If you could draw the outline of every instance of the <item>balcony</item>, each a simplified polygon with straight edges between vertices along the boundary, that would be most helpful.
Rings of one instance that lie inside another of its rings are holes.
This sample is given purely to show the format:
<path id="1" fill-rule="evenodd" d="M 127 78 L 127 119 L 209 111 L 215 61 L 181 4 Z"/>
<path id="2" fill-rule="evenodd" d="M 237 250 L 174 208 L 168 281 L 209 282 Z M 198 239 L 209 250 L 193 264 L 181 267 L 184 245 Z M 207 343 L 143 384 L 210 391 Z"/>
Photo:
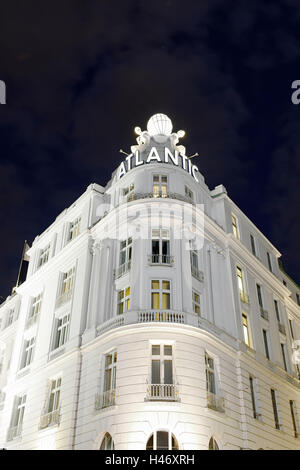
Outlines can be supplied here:
<path id="1" fill-rule="evenodd" d="M 19 425 L 12 427 L 9 428 L 7 434 L 7 441 L 11 441 L 16 438 L 21 436 L 22 432 L 22 424 L 19 424 Z"/>
<path id="2" fill-rule="evenodd" d="M 95 410 L 100 410 L 115 405 L 115 399 L 116 391 L 117 390 L 113 389 L 100 394 L 101 393 L 97 393 L 95 396 Z"/>
<path id="3" fill-rule="evenodd" d="M 116 269 L 114 271 L 114 279 L 118 279 L 124 275 L 128 272 L 130 271 L 131 267 L 131 261 L 129 261 L 121 265 Z"/>
<path id="4" fill-rule="evenodd" d="M 261 307 L 260 308 L 260 314 L 262 318 L 268 321 L 269 319 L 268 312 L 264 309 Z"/>
<path id="5" fill-rule="evenodd" d="M 198 280 L 198 281 L 203 282 L 204 280 L 204 276 L 203 272 L 199 270 L 199 269 L 192 265 L 191 266 L 191 270 L 192 276 Z"/>
<path id="6" fill-rule="evenodd" d="M 57 309 L 59 307 L 70 300 L 72 296 L 72 290 L 70 290 L 65 292 L 58 297 L 56 301 L 56 305 Z"/>
<path id="7" fill-rule="evenodd" d="M 223 396 L 217 395 L 211 392 L 207 392 L 207 407 L 216 411 L 224 413 L 225 411 L 225 404 Z"/>
<path id="8" fill-rule="evenodd" d="M 35 313 L 34 315 L 30 316 L 27 320 L 25 325 L 25 329 L 27 329 L 31 327 L 32 325 L 36 323 L 39 316 L 39 313 Z"/>
<path id="9" fill-rule="evenodd" d="M 281 334 L 282 333 L 284 335 L 286 335 L 286 331 L 285 327 L 282 323 L 278 322 L 278 328 Z"/>
<path id="10" fill-rule="evenodd" d="M 147 391 L 145 401 L 180 401 L 179 397 L 178 388 L 176 385 L 172 384 L 149 384 L 147 387 Z"/>
<path id="11" fill-rule="evenodd" d="M 40 420 L 40 424 L 39 428 L 42 429 L 44 429 L 51 426 L 58 425 L 60 421 L 60 409 L 58 409 L 51 412 L 41 416 Z"/>
<path id="12" fill-rule="evenodd" d="M 164 265 L 171 266 L 174 262 L 174 257 L 170 256 L 171 255 L 152 254 L 148 256 L 148 262 L 151 264 L 160 265 Z"/>
<path id="13" fill-rule="evenodd" d="M 247 295 L 244 291 L 240 291 L 240 298 L 243 303 L 248 304 L 249 304 L 249 298 L 248 293 Z"/>

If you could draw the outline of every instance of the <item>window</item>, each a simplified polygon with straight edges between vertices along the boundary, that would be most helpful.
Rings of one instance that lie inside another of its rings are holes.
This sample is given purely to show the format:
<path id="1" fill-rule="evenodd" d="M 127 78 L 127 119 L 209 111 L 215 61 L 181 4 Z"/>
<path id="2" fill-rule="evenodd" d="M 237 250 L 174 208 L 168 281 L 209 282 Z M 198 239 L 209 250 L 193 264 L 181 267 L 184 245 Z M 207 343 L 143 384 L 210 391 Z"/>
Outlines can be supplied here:
<path id="1" fill-rule="evenodd" d="M 193 312 L 198 315 L 200 315 L 200 295 L 195 291 L 192 292 L 193 308 Z"/>
<path id="2" fill-rule="evenodd" d="M 45 407 L 41 417 L 40 424 L 41 429 L 45 428 L 51 425 L 59 424 L 60 399 L 61 393 L 61 377 L 57 377 L 59 378 L 54 379 L 49 382 L 49 387 L 47 395 Z"/>
<path id="3" fill-rule="evenodd" d="M 50 413 L 59 409 L 60 400 L 61 388 L 61 377 L 51 381 L 50 395 L 49 399 L 48 408 L 47 412 Z"/>
<path id="4" fill-rule="evenodd" d="M 285 280 L 282 281 L 285 287 L 287 287 L 287 284 Z"/>
<path id="5" fill-rule="evenodd" d="M 281 349 L 283 364 L 285 371 L 287 371 L 286 353 L 285 352 L 285 344 L 283 343 L 281 343 Z"/>
<path id="6" fill-rule="evenodd" d="M 170 281 L 166 280 L 152 280 L 151 283 L 151 309 L 154 310 L 162 309 L 165 310 L 169 310 L 170 308 Z"/>
<path id="7" fill-rule="evenodd" d="M 271 398 L 273 409 L 275 425 L 276 430 L 277 429 L 281 429 L 281 425 L 279 416 L 277 398 L 277 392 L 273 389 L 271 389 Z"/>
<path id="8" fill-rule="evenodd" d="M 263 334 L 263 338 L 265 350 L 266 357 L 270 360 L 269 347 L 268 339 L 268 335 L 267 330 L 264 329 L 262 330 Z"/>
<path id="9" fill-rule="evenodd" d="M 48 261 L 50 252 L 50 244 L 49 244 L 42 250 L 41 250 L 39 258 L 38 267 L 38 268 L 45 264 Z"/>
<path id="10" fill-rule="evenodd" d="M 276 316 L 278 322 L 280 323 L 281 321 L 279 308 L 278 301 L 276 300 L 274 300 L 274 304 Z"/>
<path id="11" fill-rule="evenodd" d="M 299 436 L 299 428 L 297 416 L 296 404 L 295 401 L 291 400 L 289 401 L 290 405 L 290 408 L 292 420 L 294 433 L 294 435 L 297 439 Z"/>
<path id="12" fill-rule="evenodd" d="M 242 325 L 243 335 L 244 341 L 249 348 L 250 346 L 250 335 L 249 331 L 248 318 L 246 314 L 242 314 Z"/>
<path id="13" fill-rule="evenodd" d="M 115 398 L 116 380 L 117 358 L 117 352 L 113 351 L 105 356 L 105 365 L 104 378 L 103 391 L 102 400 L 100 408 L 111 406 L 115 404 Z"/>
<path id="14" fill-rule="evenodd" d="M 119 266 L 122 266 L 131 261 L 132 253 L 132 239 L 131 237 L 126 240 L 121 241 L 120 244 L 120 249 Z"/>
<path id="15" fill-rule="evenodd" d="M 134 199 L 134 183 L 131 183 L 129 186 L 123 189 L 123 195 L 126 199 L 127 202 L 133 201 Z"/>
<path id="16" fill-rule="evenodd" d="M 159 264 L 171 264 L 170 251 L 170 247 L 169 230 L 161 229 L 152 229 L 152 245 L 151 262 Z"/>
<path id="17" fill-rule="evenodd" d="M 146 450 L 179 450 L 178 442 L 173 434 L 167 431 L 155 431 L 150 437 L 147 442 L 146 446 Z"/>
<path id="18" fill-rule="evenodd" d="M 215 360 L 209 355 L 205 352 L 205 366 L 206 378 L 207 400 L 207 407 L 216 411 L 224 413 L 225 409 L 224 400 L 220 392 L 217 379 L 217 374 L 215 366 Z"/>
<path id="19" fill-rule="evenodd" d="M 185 196 L 191 201 L 193 201 L 194 197 L 193 198 L 193 193 L 186 185 L 185 187 Z"/>
<path id="20" fill-rule="evenodd" d="M 255 419 L 259 419 L 261 416 L 259 412 L 258 414 L 257 403 L 257 379 L 251 376 L 249 376 L 250 392 L 251 396 L 251 400 L 252 406 L 253 416 Z"/>
<path id="21" fill-rule="evenodd" d="M 34 323 L 37 319 L 39 315 L 41 308 L 42 298 L 42 294 L 39 294 L 39 295 L 34 298 L 33 298 L 27 322 L 27 327 Z"/>
<path id="22" fill-rule="evenodd" d="M 167 197 L 168 185 L 168 177 L 164 175 L 153 175 L 153 197 Z"/>
<path id="23" fill-rule="evenodd" d="M 296 300 L 299 307 L 300 305 L 300 297 L 298 293 L 296 293 Z"/>
<path id="24" fill-rule="evenodd" d="M 152 351 L 151 374 L 151 384 L 173 384 L 173 370 L 172 345 L 152 345 Z"/>
<path id="25" fill-rule="evenodd" d="M 238 239 L 240 238 L 239 235 L 238 225 L 236 216 L 233 213 L 232 216 L 232 228 L 234 236 Z"/>
<path id="26" fill-rule="evenodd" d="M 196 249 L 194 248 L 194 244 L 192 240 L 190 240 L 189 244 L 190 252 L 191 272 L 193 277 L 200 281 L 203 281 L 203 273 L 199 270 L 198 261 L 198 253 Z"/>
<path id="27" fill-rule="evenodd" d="M 55 328 L 54 345 L 53 349 L 56 349 L 62 347 L 66 342 L 68 337 L 70 318 L 70 314 L 67 314 L 55 320 Z"/>
<path id="28" fill-rule="evenodd" d="M 129 312 L 130 304 L 130 287 L 126 287 L 125 289 L 119 291 L 118 293 L 118 297 L 117 314 L 119 315 L 127 312 L 128 310 Z"/>
<path id="29" fill-rule="evenodd" d="M 262 295 L 261 286 L 257 284 L 256 283 L 257 292 L 258 302 L 261 309 L 263 309 L 263 304 Z"/>
<path id="30" fill-rule="evenodd" d="M 21 435 L 22 431 L 22 427 L 25 409 L 26 399 L 26 394 L 23 394 L 23 395 L 15 397 L 15 398 L 11 423 L 8 433 L 7 438 L 8 441 L 12 440 L 17 437 Z"/>
<path id="31" fill-rule="evenodd" d="M 268 267 L 271 272 L 273 272 L 272 267 L 271 255 L 268 251 L 267 254 Z"/>
<path id="32" fill-rule="evenodd" d="M 71 299 L 72 292 L 75 274 L 75 269 L 74 267 L 68 271 L 64 273 L 62 273 L 61 285 L 60 294 L 58 298 L 57 305 L 58 306 L 62 304 Z"/>
<path id="33" fill-rule="evenodd" d="M 294 335 L 292 323 L 292 320 L 290 319 L 289 318 L 289 322 L 291 337 L 294 341 L 294 338 L 295 340 Z"/>
<path id="34" fill-rule="evenodd" d="M 250 241 L 252 254 L 255 256 L 257 256 L 256 250 L 256 246 L 254 237 L 251 233 L 250 236 Z"/>
<path id="35" fill-rule="evenodd" d="M 35 343 L 35 337 L 30 338 L 32 339 L 26 340 L 25 340 L 23 349 L 23 353 L 21 362 L 21 366 L 20 369 L 22 369 L 30 365 L 33 359 L 33 354 Z"/>
<path id="36" fill-rule="evenodd" d="M 206 384 L 207 392 L 216 395 L 216 385 L 215 372 L 214 359 L 208 355 L 206 354 L 205 353 L 205 358 L 206 378 Z"/>
<path id="37" fill-rule="evenodd" d="M 108 433 L 106 433 L 102 441 L 100 448 L 100 450 L 114 450 L 114 442 L 110 434 Z"/>
<path id="38" fill-rule="evenodd" d="M 14 319 L 14 309 L 10 309 L 7 314 L 7 318 L 6 327 L 10 326 L 13 323 Z"/>
<path id="39" fill-rule="evenodd" d="M 216 441 L 213 437 L 211 437 L 209 443 L 209 450 L 219 450 L 219 447 Z"/>
<path id="40" fill-rule="evenodd" d="M 237 274 L 238 288 L 240 293 L 240 297 L 243 303 L 249 303 L 249 298 L 247 294 L 245 293 L 245 289 L 243 275 L 242 269 L 238 266 L 236 268 Z"/>
<path id="41" fill-rule="evenodd" d="M 70 241 L 77 237 L 79 233 L 80 229 L 81 217 L 78 217 L 70 224 L 68 237 L 68 241 Z"/>

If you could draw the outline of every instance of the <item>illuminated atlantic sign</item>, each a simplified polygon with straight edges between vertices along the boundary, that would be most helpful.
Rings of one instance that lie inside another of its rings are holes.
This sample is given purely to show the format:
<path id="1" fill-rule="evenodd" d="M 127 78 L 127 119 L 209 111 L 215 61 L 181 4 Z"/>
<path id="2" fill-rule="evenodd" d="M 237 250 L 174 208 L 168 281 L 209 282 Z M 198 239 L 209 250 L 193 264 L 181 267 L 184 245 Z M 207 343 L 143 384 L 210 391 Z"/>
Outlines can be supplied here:
<path id="1" fill-rule="evenodd" d="M 129 154 L 121 164 L 118 169 L 117 178 L 119 179 L 125 175 L 130 170 L 141 165 L 153 163 L 155 162 L 160 163 L 170 163 L 180 167 L 187 171 L 198 183 L 199 181 L 195 173 L 199 172 L 198 167 L 192 163 L 190 159 L 185 155 L 181 153 L 176 150 L 173 153 L 168 147 L 164 147 L 163 158 L 161 158 L 155 146 L 152 146 L 148 154 L 144 160 L 140 159 L 140 153 L 137 149 L 134 153 Z"/>

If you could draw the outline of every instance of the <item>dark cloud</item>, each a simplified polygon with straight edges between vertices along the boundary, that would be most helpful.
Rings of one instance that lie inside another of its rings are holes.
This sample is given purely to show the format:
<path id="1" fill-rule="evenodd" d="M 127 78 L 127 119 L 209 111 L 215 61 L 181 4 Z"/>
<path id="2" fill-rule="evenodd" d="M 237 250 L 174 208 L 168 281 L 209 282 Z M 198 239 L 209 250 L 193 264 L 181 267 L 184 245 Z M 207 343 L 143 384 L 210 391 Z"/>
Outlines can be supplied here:
<path id="1" fill-rule="evenodd" d="M 105 185 L 120 160 L 119 148 L 127 150 L 135 143 L 134 125 L 145 128 L 148 118 L 157 111 L 170 115 L 176 129 L 186 129 L 185 144 L 189 153 L 199 152 L 198 164 L 210 187 L 223 183 L 230 195 L 279 249 L 283 248 L 293 275 L 300 277 L 293 255 L 297 226 L 286 226 L 289 235 L 285 238 L 277 231 L 273 218 L 284 217 L 283 199 L 290 212 L 285 223 L 291 219 L 292 211 L 298 209 L 297 192 L 287 187 L 288 169 L 286 162 L 296 158 L 295 130 L 290 129 L 299 124 L 299 114 L 295 108 L 287 123 L 277 117 L 285 114 L 290 102 L 290 83 L 296 79 L 299 44 L 296 18 L 299 13 L 295 0 L 284 0 L 276 2 L 215 0 L 197 2 L 176 0 L 111 2 L 87 1 L 18 2 L 13 0 L 1 6 L 0 29 L 0 78 L 7 83 L 7 105 L 0 107 L 0 165 L 2 227 L 0 233 L 0 242 L 6 254 L 1 256 L 0 294 L 6 295 L 14 282 L 24 238 L 30 241 L 50 224 L 59 212 L 72 203 L 92 181 Z M 274 188 L 283 165 L 286 176 L 278 189 L 284 199 L 274 198 Z M 292 177 L 296 187 L 296 171 Z"/>

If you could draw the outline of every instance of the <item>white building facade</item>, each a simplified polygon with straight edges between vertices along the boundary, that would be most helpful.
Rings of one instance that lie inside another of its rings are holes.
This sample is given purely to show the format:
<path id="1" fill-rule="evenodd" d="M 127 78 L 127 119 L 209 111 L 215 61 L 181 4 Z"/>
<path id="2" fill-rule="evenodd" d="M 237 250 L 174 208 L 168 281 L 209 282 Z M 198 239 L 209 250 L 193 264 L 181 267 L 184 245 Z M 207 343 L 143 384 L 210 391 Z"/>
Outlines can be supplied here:
<path id="1" fill-rule="evenodd" d="M 233 202 L 222 184 L 210 191 L 193 160 L 178 141 L 184 135 L 183 130 L 172 134 L 172 123 L 165 115 L 155 115 L 148 121 L 147 132 L 136 127 L 137 144 L 131 148 L 105 188 L 93 183 L 72 206 L 62 212 L 48 229 L 36 238 L 26 254 L 30 258 L 27 278 L 0 307 L 0 447 L 9 449 L 130 450 L 163 449 L 195 450 L 282 449 L 300 449 L 300 419 L 299 366 L 297 362 L 297 341 L 300 337 L 300 289 L 278 266 L 279 252 Z"/>

